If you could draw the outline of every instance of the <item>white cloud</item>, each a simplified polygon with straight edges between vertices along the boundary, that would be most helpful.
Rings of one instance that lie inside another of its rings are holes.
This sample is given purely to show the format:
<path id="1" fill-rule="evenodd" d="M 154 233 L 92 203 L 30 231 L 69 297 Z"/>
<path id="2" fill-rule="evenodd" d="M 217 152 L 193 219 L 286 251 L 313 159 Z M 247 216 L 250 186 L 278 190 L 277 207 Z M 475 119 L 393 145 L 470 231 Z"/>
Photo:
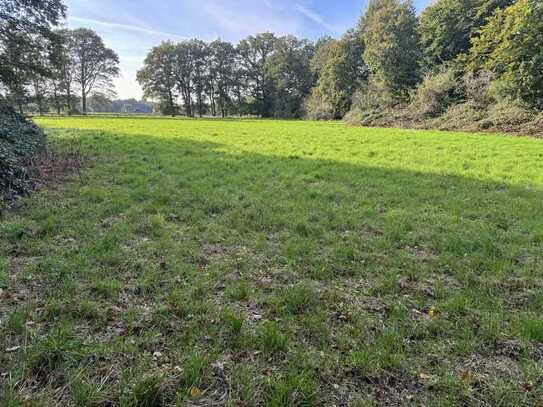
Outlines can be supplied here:
<path id="1" fill-rule="evenodd" d="M 326 23 L 324 19 L 321 15 L 314 11 L 298 3 L 295 4 L 295 9 L 304 16 L 309 19 L 325 28 L 331 32 L 337 33 L 342 32 L 338 28 Z"/>
<path id="2" fill-rule="evenodd" d="M 153 35 L 165 37 L 169 37 L 177 39 L 187 39 L 187 37 L 181 36 L 177 34 L 169 33 L 155 30 L 139 26 L 117 23 L 108 22 L 99 20 L 79 17 L 73 16 L 68 16 L 68 22 L 73 21 L 71 22 L 80 23 L 94 25 L 104 26 L 105 27 L 124 30 Z"/>
<path id="3" fill-rule="evenodd" d="M 283 8 L 276 4 L 269 2 L 266 3 L 266 8 L 258 7 L 254 7 L 252 2 L 241 2 L 234 7 L 221 1 L 211 0 L 201 0 L 194 3 L 195 8 L 204 13 L 214 26 L 214 30 L 223 31 L 228 33 L 227 37 L 233 40 L 237 40 L 248 35 L 264 32 L 273 32 L 280 35 L 290 33 L 299 32 L 302 28 L 297 20 L 285 15 Z"/>

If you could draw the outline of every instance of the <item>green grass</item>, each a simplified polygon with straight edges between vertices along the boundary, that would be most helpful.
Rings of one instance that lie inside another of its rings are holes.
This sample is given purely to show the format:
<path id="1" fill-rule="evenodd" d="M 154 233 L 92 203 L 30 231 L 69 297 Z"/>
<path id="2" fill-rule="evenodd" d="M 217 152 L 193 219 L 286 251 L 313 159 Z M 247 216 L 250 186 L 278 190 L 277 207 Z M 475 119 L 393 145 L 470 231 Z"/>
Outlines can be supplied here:
<path id="1" fill-rule="evenodd" d="M 38 118 L 55 151 L 69 150 L 76 140 L 90 159 L 82 178 L 25 198 L 0 221 L 0 405 L 18 405 L 30 399 L 37 405 L 188 405 L 369 405 L 373 404 L 456 405 L 532 405 L 543 398 L 543 143 L 536 139 L 423 131 L 352 128 L 336 123 L 241 120 L 106 118 Z"/>

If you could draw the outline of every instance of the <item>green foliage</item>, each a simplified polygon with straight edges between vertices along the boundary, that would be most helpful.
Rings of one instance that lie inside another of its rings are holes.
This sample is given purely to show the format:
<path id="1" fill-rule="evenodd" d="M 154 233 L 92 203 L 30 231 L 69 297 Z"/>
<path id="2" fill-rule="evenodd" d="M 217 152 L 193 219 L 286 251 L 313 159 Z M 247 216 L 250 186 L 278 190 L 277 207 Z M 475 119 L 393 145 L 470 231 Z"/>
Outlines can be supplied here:
<path id="1" fill-rule="evenodd" d="M 111 82 L 113 78 L 119 75 L 119 56 L 111 49 L 106 47 L 102 39 L 97 33 L 92 30 L 84 28 L 78 28 L 68 32 L 68 51 L 71 56 L 72 63 L 70 67 L 74 82 L 78 86 L 81 91 L 82 113 L 87 114 L 87 98 L 94 90 L 111 88 Z"/>
<path id="2" fill-rule="evenodd" d="M 175 76 L 175 63 L 174 44 L 170 42 L 164 42 L 157 46 L 152 48 L 147 55 L 144 61 L 144 66 L 137 72 L 137 80 L 142 87 L 145 97 L 160 99 L 160 110 L 162 114 L 174 116 L 179 112 L 176 103 L 177 94 Z"/>
<path id="3" fill-rule="evenodd" d="M 416 85 L 419 81 L 420 48 L 418 30 L 418 20 L 411 1 L 389 0 L 370 0 L 367 10 L 360 22 L 360 28 L 361 37 L 365 46 L 363 57 L 375 81 L 383 85 L 399 97 L 405 97 L 408 90 Z"/>
<path id="4" fill-rule="evenodd" d="M 422 119 L 430 117 L 434 117 L 443 113 L 451 104 L 456 102 L 460 95 L 459 82 L 457 73 L 451 69 L 447 69 L 434 74 L 427 74 L 419 86 L 415 90 L 410 102 L 410 107 L 414 118 L 418 118 Z"/>
<path id="5" fill-rule="evenodd" d="M 499 10 L 489 19 L 487 24 L 482 28 L 479 36 L 473 39 L 473 44 L 468 59 L 469 63 L 468 67 L 473 71 L 486 70 L 494 73 L 496 78 L 506 83 L 511 90 L 513 98 L 519 98 L 536 107 L 543 107 L 543 51 L 541 45 L 543 41 L 543 4 L 535 0 L 519 0 L 513 5 L 503 10 Z"/>
<path id="6" fill-rule="evenodd" d="M 0 201 L 17 196 L 23 195 L 29 192 L 33 186 L 28 167 L 30 161 L 45 149 L 45 136 L 39 128 L 16 113 L 10 108 L 6 106 L 0 101 Z"/>
<path id="7" fill-rule="evenodd" d="M 273 116 L 273 91 L 274 85 L 269 68 L 268 61 L 273 54 L 277 41 L 277 37 L 271 33 L 262 33 L 242 39 L 237 46 L 237 50 L 240 60 L 240 69 L 242 77 L 246 78 L 248 94 L 254 99 L 253 108 L 254 113 L 259 115 L 265 118 Z"/>
<path id="8" fill-rule="evenodd" d="M 47 49 L 54 41 L 52 27 L 58 25 L 65 16 L 66 8 L 62 0 L 45 0 L 41 1 L 29 0 L 2 0 L 0 11 L 0 83 L 14 92 L 22 91 L 21 86 L 30 75 L 40 75 L 49 76 L 43 56 L 47 54 Z"/>
<path id="9" fill-rule="evenodd" d="M 276 323 L 267 321 L 260 328 L 258 333 L 259 339 L 260 344 L 263 350 L 270 353 L 279 352 L 283 352 L 287 350 L 287 346 L 288 340 L 287 336 L 282 333 L 281 332 Z"/>
<path id="10" fill-rule="evenodd" d="M 306 113 L 309 118 L 316 119 L 340 119 L 350 110 L 353 95 L 367 77 L 367 69 L 362 59 L 363 45 L 357 32 L 350 31 L 338 41 L 329 41 L 323 45 L 321 51 L 315 55 L 312 64 L 316 72 L 318 81 L 306 103 Z"/>
<path id="11" fill-rule="evenodd" d="M 310 69 L 310 63 L 314 50 L 313 44 L 306 40 L 298 40 L 294 35 L 278 38 L 275 44 L 274 53 L 267 63 L 267 69 L 274 84 L 274 117 L 287 118 L 299 118 L 303 116 L 303 101 L 310 92 L 313 82 L 313 76 Z"/>
<path id="12" fill-rule="evenodd" d="M 314 81 L 310 67 L 310 63 L 314 50 L 313 44 L 306 40 L 300 40 L 293 36 L 277 37 L 269 33 L 265 33 L 243 39 L 236 48 L 230 43 L 218 40 L 208 43 L 198 40 L 183 41 L 177 44 L 166 42 L 152 49 L 145 59 L 144 66 L 137 74 L 137 79 L 144 89 L 145 96 L 158 98 L 161 102 L 161 113 L 177 114 L 177 98 L 181 99 L 185 114 L 190 117 L 207 114 L 224 117 L 233 114 L 251 114 L 266 117 L 300 118 L 303 114 L 303 101 L 309 93 Z"/>
<path id="13" fill-rule="evenodd" d="M 434 67 L 455 59 L 458 55 L 468 52 L 472 38 L 491 15 L 499 8 L 504 8 L 512 4 L 514 0 L 437 0 L 424 9 L 421 16 L 419 29 L 422 47 L 425 59 L 425 64 L 430 67 Z"/>

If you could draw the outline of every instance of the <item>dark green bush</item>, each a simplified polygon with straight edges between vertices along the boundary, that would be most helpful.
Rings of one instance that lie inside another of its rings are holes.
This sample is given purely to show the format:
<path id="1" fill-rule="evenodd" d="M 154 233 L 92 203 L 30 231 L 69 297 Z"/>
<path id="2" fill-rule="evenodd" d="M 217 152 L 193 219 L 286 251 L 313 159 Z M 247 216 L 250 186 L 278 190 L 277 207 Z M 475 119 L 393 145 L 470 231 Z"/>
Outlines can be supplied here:
<path id="1" fill-rule="evenodd" d="M 34 157 L 45 149 L 45 137 L 42 131 L 35 125 L 14 111 L 11 107 L 4 105 L 0 102 L 0 202 L 18 196 L 24 195 L 30 191 L 32 187 L 32 181 L 29 172 L 29 165 Z"/>

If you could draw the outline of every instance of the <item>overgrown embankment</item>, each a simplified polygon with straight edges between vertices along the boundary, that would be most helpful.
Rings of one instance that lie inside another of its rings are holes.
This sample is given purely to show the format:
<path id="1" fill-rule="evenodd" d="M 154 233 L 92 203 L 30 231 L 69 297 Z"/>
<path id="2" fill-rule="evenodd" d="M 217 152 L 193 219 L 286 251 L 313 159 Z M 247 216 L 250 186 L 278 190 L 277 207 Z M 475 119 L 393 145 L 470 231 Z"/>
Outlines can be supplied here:
<path id="1" fill-rule="evenodd" d="M 46 147 L 45 137 L 42 131 L 35 125 L 17 113 L 10 107 L 0 104 L 0 202 L 4 202 L 15 197 L 24 195 L 32 189 L 33 184 L 29 168 L 32 162 Z"/>

